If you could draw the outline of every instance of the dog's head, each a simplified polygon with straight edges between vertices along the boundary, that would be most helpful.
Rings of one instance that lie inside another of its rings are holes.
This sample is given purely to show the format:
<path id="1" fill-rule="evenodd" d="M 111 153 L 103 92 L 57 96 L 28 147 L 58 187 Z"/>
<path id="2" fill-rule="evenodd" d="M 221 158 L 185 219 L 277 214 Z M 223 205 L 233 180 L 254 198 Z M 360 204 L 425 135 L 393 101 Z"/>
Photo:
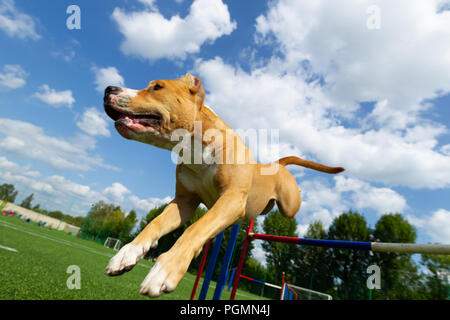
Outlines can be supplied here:
<path id="1" fill-rule="evenodd" d="M 203 86 L 199 78 L 186 73 L 183 78 L 171 80 L 152 80 L 144 90 L 136 90 L 110 86 L 105 89 L 104 102 L 105 112 L 114 120 L 117 131 L 125 138 L 135 140 L 165 148 L 171 148 L 170 138 L 171 133 L 178 129 L 184 129 L 192 133 L 196 117 L 203 105 L 205 94 Z"/>

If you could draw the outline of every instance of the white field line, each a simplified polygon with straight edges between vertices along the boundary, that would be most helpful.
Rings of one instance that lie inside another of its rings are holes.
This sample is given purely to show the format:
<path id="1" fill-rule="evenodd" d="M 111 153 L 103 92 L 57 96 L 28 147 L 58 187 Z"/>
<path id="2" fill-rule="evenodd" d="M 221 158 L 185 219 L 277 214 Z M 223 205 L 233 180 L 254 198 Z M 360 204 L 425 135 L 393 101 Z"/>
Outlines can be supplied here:
<path id="1" fill-rule="evenodd" d="M 13 248 L 8 247 L 0 245 L 0 249 L 4 249 L 5 250 L 14 252 L 18 252 L 19 251 Z"/>
<path id="2" fill-rule="evenodd" d="M 7 222 L 1 221 L 0 220 L 0 225 L 29 234 L 35 236 L 47 239 L 48 240 L 61 244 L 85 250 L 91 253 L 102 255 L 110 258 L 115 255 L 113 254 L 108 254 L 101 252 L 80 244 L 75 243 L 62 239 L 58 239 L 29 231 L 24 230 L 18 227 Z M 137 265 L 148 269 L 150 267 L 139 263 Z"/>
<path id="3" fill-rule="evenodd" d="M 55 239 L 55 238 L 36 233 L 29 231 L 23 230 L 23 229 L 9 223 L 8 222 L 0 221 L 0 225 L 29 234 L 38 237 L 46 239 L 57 243 L 62 244 L 73 247 L 77 247 L 83 249 L 92 253 L 99 254 L 105 256 L 111 257 L 111 255 L 94 250 L 88 247 L 65 240 L 61 239 Z"/>
<path id="4" fill-rule="evenodd" d="M 68 246 L 80 248 L 95 254 L 99 254 L 110 258 L 114 255 L 109 255 L 105 253 L 97 251 L 85 246 L 78 244 L 73 243 L 69 241 L 61 239 L 56 239 L 52 237 L 47 236 L 29 231 L 24 230 L 16 226 L 4 221 L 0 221 L 0 225 L 32 235 L 38 237 L 44 238 L 51 241 L 61 244 L 67 245 Z M 236 294 L 241 296 L 255 298 L 246 294 L 237 292 Z M 148 269 L 150 267 L 139 263 L 137 265 Z M 210 286 L 211 289 L 215 289 L 216 285 L 212 284 Z M 196 280 L 188 278 L 184 278 L 192 282 Z"/>

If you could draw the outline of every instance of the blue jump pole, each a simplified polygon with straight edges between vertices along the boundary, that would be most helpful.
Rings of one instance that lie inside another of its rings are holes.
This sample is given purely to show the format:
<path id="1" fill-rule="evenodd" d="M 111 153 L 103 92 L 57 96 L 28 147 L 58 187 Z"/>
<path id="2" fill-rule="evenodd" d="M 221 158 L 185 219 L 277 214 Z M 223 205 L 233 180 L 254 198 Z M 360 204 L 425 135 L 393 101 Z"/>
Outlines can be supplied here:
<path id="1" fill-rule="evenodd" d="M 204 280 L 202 286 L 200 294 L 198 300 L 205 300 L 213 274 L 216 263 L 220 249 L 221 245 L 223 239 L 224 231 L 220 232 L 216 237 L 209 263 L 208 264 Z"/>
<path id="2" fill-rule="evenodd" d="M 225 286 L 226 280 L 228 276 L 229 268 L 233 252 L 237 238 L 240 226 L 239 224 L 235 224 L 232 228 L 222 264 L 221 268 L 215 291 L 213 296 L 213 300 L 220 300 L 222 292 Z"/>
<path id="3" fill-rule="evenodd" d="M 234 275 L 235 277 L 236 268 L 233 268 L 232 271 L 229 281 L 228 290 L 229 292 L 233 283 Z"/>

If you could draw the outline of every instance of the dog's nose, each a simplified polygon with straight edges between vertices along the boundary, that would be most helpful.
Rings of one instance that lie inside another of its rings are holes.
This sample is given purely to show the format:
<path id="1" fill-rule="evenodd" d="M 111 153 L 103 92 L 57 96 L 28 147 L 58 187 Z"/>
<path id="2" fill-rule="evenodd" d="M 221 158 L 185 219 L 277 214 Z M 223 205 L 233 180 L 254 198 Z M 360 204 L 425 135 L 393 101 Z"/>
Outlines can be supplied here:
<path id="1" fill-rule="evenodd" d="M 105 96 L 109 95 L 110 94 L 115 94 L 121 91 L 121 88 L 116 86 L 108 86 L 105 90 Z"/>

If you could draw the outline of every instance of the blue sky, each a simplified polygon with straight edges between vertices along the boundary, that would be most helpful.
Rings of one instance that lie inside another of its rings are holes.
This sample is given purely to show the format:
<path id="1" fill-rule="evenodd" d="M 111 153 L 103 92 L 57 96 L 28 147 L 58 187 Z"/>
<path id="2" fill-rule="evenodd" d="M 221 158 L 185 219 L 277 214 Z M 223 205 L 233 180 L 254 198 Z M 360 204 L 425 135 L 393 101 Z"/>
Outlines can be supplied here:
<path id="1" fill-rule="evenodd" d="M 343 211 L 350 209 L 362 212 L 371 226 L 385 212 L 401 212 L 417 228 L 420 242 L 450 242 L 450 139 L 448 128 L 450 121 L 450 13 L 447 1 L 430 0 L 398 1 L 393 5 L 388 1 L 351 2 L 315 1 L 176 1 L 129 0 L 125 1 L 22 1 L 2 0 L 0 4 L 0 167 L 0 182 L 14 183 L 21 192 L 19 200 L 33 191 L 40 205 L 52 209 L 60 208 L 75 215 L 84 215 L 91 204 L 101 200 L 117 203 L 127 210 L 136 209 L 141 217 L 154 206 L 168 201 L 173 196 L 175 181 L 174 166 L 169 152 L 121 138 L 102 109 L 103 88 L 110 84 L 141 90 L 153 79 L 177 78 L 189 72 L 201 78 L 207 93 L 206 101 L 232 128 L 275 129 L 280 132 L 279 156 L 296 155 L 326 164 L 345 166 L 347 172 L 335 177 L 298 168 L 291 168 L 303 192 L 304 203 L 296 218 L 302 235 L 310 222 L 319 219 L 327 226 Z M 75 3 L 81 8 L 81 30 L 70 30 L 66 27 L 67 7 Z M 259 155 L 261 161 L 274 161 L 269 150 Z"/>

